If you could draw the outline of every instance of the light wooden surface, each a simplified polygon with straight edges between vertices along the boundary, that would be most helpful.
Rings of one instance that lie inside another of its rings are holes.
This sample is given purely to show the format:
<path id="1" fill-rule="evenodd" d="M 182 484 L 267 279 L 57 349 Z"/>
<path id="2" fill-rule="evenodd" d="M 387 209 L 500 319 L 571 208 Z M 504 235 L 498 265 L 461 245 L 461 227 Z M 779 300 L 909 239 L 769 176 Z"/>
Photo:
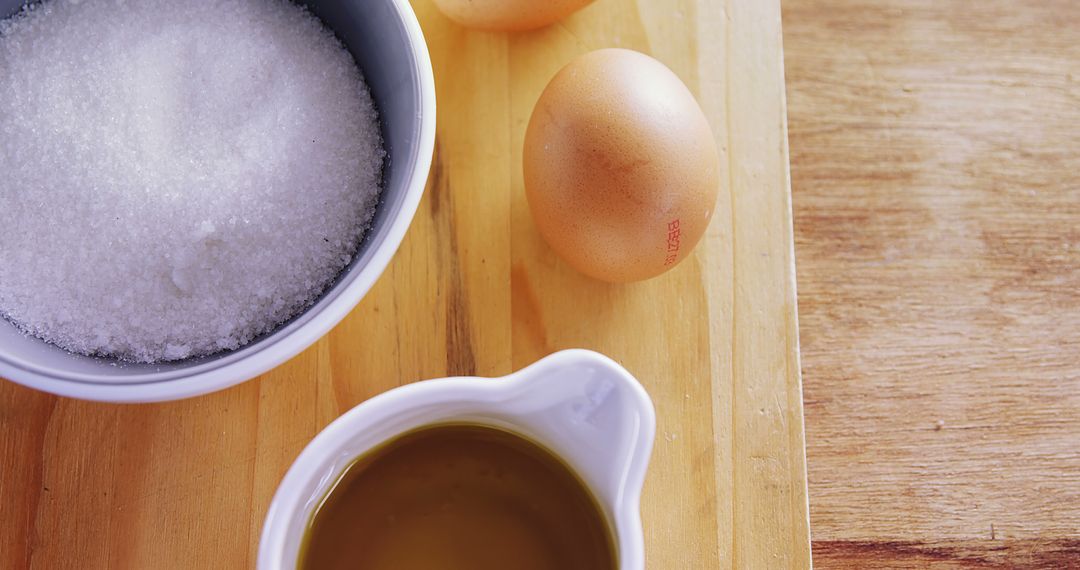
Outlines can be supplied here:
<path id="1" fill-rule="evenodd" d="M 263 515 L 282 474 L 309 439 L 337 415 L 382 390 L 424 378 L 463 374 L 503 375 L 559 348 L 586 347 L 609 353 L 643 381 L 658 406 L 658 436 L 642 504 L 649 568 L 808 568 L 810 560 L 779 7 L 776 0 L 601 0 L 560 24 L 537 32 L 512 36 L 469 32 L 448 23 L 427 0 L 415 2 L 435 63 L 439 103 L 438 145 L 426 197 L 396 258 L 373 290 L 339 327 L 303 354 L 260 379 L 218 394 L 176 403 L 140 406 L 113 406 L 58 399 L 2 382 L 0 392 L 0 568 L 251 568 Z M 724 182 L 713 226 L 693 256 L 670 273 L 645 283 L 619 286 L 590 281 L 565 266 L 538 238 L 527 209 L 519 166 L 523 132 L 536 98 L 554 72 L 578 53 L 611 45 L 640 49 L 666 62 L 699 95 L 722 149 Z"/>
<path id="2" fill-rule="evenodd" d="M 815 565 L 819 568 L 1080 568 L 1080 3 L 1073 0 L 783 0 L 811 506 Z"/>

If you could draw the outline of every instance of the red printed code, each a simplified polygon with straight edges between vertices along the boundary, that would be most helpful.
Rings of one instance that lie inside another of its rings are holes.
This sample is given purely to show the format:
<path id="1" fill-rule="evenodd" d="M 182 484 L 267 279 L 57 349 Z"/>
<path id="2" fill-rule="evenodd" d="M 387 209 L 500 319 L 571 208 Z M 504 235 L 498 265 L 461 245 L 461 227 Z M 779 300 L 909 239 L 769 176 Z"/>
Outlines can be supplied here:
<path id="1" fill-rule="evenodd" d="M 679 218 L 668 223 L 667 228 L 667 256 L 663 265 L 672 265 L 678 258 L 678 254 L 680 247 L 680 241 L 681 231 Z"/>

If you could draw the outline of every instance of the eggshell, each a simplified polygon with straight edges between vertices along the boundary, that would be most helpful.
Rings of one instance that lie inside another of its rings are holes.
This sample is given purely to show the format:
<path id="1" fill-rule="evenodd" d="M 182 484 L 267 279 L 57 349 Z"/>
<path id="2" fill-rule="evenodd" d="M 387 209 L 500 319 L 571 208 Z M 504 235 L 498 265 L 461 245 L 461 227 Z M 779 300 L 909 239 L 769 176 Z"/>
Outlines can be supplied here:
<path id="1" fill-rule="evenodd" d="M 461 25 L 472 28 L 494 31 L 522 31 L 550 25 L 592 2 L 594 0 L 436 0 L 436 4 L 444 14 Z"/>
<path id="2" fill-rule="evenodd" d="M 636 281 L 661 274 L 685 259 L 704 233 L 714 210 L 719 184 L 718 151 L 706 117 L 690 91 L 670 69 L 647 55 L 624 49 L 606 49 L 584 54 L 567 65 L 553 78 L 536 103 L 526 134 L 523 161 L 526 194 L 537 228 L 546 241 L 567 263 L 589 276 L 612 282 Z"/>

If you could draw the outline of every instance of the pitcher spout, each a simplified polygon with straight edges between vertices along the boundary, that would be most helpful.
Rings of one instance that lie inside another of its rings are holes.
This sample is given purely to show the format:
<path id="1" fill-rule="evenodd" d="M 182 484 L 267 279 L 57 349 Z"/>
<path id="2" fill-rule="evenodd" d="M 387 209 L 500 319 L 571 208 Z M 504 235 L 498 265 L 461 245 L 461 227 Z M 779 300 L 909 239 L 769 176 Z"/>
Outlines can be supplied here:
<path id="1" fill-rule="evenodd" d="M 587 350 L 567 350 L 553 354 L 514 374 L 512 381 L 520 382 L 511 409 L 517 424 L 525 426 L 571 464 L 593 491 L 605 509 L 616 531 L 622 557 L 620 567 L 626 570 L 644 567 L 644 559 L 640 512 L 640 495 L 655 436 L 655 412 L 651 401 L 641 384 L 620 365 L 606 356 Z"/>

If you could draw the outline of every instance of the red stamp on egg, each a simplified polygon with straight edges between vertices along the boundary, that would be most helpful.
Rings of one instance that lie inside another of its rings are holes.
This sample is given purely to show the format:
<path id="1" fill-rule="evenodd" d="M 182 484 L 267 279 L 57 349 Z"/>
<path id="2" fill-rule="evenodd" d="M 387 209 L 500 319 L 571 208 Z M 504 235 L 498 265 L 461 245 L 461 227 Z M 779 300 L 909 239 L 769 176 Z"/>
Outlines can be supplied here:
<path id="1" fill-rule="evenodd" d="M 679 219 L 675 219 L 667 224 L 667 256 L 664 263 L 665 266 L 671 265 L 677 260 L 680 247 L 680 240 L 681 232 Z"/>

